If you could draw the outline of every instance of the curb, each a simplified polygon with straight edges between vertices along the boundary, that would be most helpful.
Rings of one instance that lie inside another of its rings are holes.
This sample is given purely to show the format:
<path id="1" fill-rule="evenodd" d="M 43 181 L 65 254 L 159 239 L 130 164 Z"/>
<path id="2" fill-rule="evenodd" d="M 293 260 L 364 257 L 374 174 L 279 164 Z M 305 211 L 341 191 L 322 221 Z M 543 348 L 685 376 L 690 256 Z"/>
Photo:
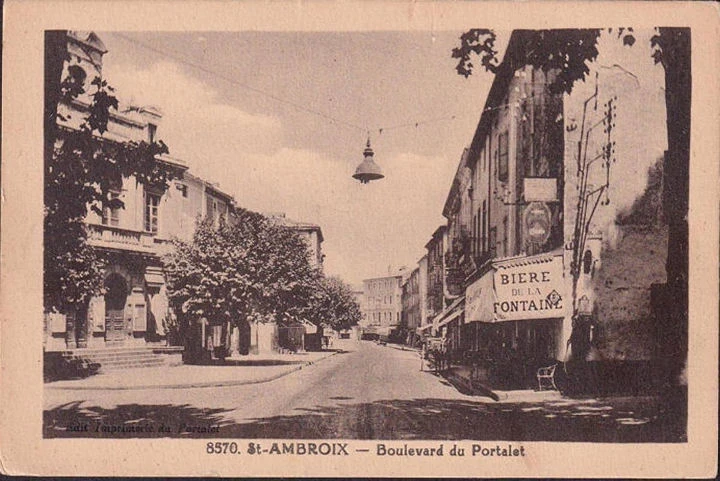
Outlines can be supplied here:
<path id="1" fill-rule="evenodd" d="M 106 387 L 100 386 L 96 387 L 86 386 L 44 386 L 45 389 L 63 390 L 72 391 L 125 391 L 155 389 L 186 389 L 197 388 L 220 387 L 231 387 L 245 385 L 259 384 L 273 381 L 321 361 L 335 355 L 339 352 L 337 350 L 329 355 L 322 358 L 295 366 L 287 371 L 267 377 L 263 378 L 249 380 L 227 381 L 219 381 L 181 384 L 162 384 L 131 386 L 110 386 Z"/>

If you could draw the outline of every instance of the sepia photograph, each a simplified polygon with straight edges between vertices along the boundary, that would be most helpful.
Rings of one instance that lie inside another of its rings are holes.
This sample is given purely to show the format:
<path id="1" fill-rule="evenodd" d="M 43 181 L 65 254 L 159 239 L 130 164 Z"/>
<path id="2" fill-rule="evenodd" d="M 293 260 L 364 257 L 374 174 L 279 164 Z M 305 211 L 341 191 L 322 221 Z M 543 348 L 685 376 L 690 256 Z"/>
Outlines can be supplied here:
<path id="1" fill-rule="evenodd" d="M 192 3 L 177 2 L 178 17 L 149 20 L 155 8 L 140 2 L 121 14 L 117 4 L 76 16 L 40 17 L 26 33 L 6 32 L 11 58 L 27 35 L 32 68 L 15 61 L 2 100 L 29 85 L 27 107 L 2 129 L 5 139 L 22 132 L 3 147 L 3 284 L 2 363 L 4 399 L 13 399 L 0 418 L 1 440 L 32 440 L 12 447 L 14 468 L 53 450 L 61 471 L 40 460 L 36 474 L 113 474 L 341 475 L 368 465 L 368 476 L 425 474 L 520 476 L 651 476 L 682 452 L 699 463 L 672 468 L 688 474 L 717 470 L 717 416 L 717 369 L 717 122 L 717 22 L 701 21 L 702 7 L 680 22 L 665 6 L 654 15 L 622 14 L 620 5 L 586 20 L 529 21 L 545 6 L 523 5 L 523 19 L 482 13 L 481 5 L 377 2 L 385 10 L 320 4 L 211 5 L 192 18 Z M 147 452 L 149 462 L 108 466 L 99 459 L 115 450 L 124 460 Z M 382 10 L 400 15 L 382 21 Z"/>
<path id="2" fill-rule="evenodd" d="M 645 30 L 626 28 L 495 31 L 338 33 L 110 32 L 59 30 L 45 31 L 44 432 L 45 437 L 112 436 L 397 439 L 465 439 L 624 442 L 686 442 L 687 223 L 691 81 L 691 29 L 662 27 Z"/>

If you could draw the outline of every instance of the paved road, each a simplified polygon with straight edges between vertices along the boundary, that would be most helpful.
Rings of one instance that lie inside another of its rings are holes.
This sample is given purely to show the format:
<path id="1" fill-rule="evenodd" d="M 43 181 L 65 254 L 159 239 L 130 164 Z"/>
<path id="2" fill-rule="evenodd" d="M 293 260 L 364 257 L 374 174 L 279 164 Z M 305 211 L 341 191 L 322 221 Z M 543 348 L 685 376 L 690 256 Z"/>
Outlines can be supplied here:
<path id="1" fill-rule="evenodd" d="M 350 342 L 344 346 L 349 350 L 272 382 L 237 387 L 127 391 L 45 391 L 45 436 L 50 437 L 101 436 L 105 437 L 172 436 L 176 437 L 271 438 L 429 439 L 554 440 L 641 442 L 646 441 L 682 441 L 684 417 L 673 412 L 667 402 L 654 398 L 615 398 L 608 400 L 529 399 L 525 402 L 494 402 L 488 398 L 462 395 L 444 380 L 428 372 L 421 372 L 417 353 L 366 342 Z M 161 425 L 170 428 L 170 432 L 159 432 Z"/>

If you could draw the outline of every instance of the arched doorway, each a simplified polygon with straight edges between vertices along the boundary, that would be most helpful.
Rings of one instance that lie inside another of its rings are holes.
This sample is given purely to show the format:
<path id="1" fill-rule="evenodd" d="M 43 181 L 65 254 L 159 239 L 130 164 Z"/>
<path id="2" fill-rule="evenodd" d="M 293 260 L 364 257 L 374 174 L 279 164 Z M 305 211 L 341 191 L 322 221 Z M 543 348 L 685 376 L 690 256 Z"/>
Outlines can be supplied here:
<path id="1" fill-rule="evenodd" d="M 118 274 L 112 274 L 105 279 L 105 286 L 106 292 L 104 297 L 105 301 L 105 328 L 106 342 L 122 342 L 125 338 L 125 309 L 128 293 L 127 284 L 124 278 Z"/>

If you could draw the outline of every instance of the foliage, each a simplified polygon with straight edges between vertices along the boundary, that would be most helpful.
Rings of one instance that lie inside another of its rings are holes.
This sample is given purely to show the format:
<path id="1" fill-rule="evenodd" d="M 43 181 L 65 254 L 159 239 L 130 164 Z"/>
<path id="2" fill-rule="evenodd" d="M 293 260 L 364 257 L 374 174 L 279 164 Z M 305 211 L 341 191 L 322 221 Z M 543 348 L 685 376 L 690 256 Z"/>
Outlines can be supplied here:
<path id="1" fill-rule="evenodd" d="M 519 44 L 518 51 L 512 53 L 518 57 L 512 59 L 515 65 L 531 65 L 546 72 L 555 72 L 557 76 L 549 87 L 552 93 L 570 93 L 575 82 L 584 79 L 589 72 L 588 62 L 592 62 L 598 56 L 597 43 L 601 29 L 554 29 L 552 30 L 521 30 L 516 32 Z M 494 31 L 487 29 L 471 29 L 460 36 L 460 46 L 452 49 L 452 58 L 459 59 L 456 67 L 457 73 L 466 77 L 471 75 L 475 67 L 471 59 L 473 55 L 479 56 L 482 68 L 492 73 L 497 73 L 501 67 L 495 47 L 496 35 Z M 624 44 L 630 46 L 636 43 L 631 28 L 617 30 L 618 37 L 622 37 Z"/>
<path id="2" fill-rule="evenodd" d="M 318 324 L 323 324 L 335 330 L 349 329 L 360 321 L 361 315 L 360 307 L 356 301 L 351 287 L 339 278 L 335 277 L 323 277 L 318 280 L 318 289 L 312 298 L 308 318 Z"/>
<path id="3" fill-rule="evenodd" d="M 320 274 L 309 262 L 307 245 L 297 233 L 286 227 L 278 225 L 261 215 L 250 211 L 238 209 L 236 220 L 231 225 L 223 222 L 216 228 L 209 219 L 198 224 L 192 243 L 174 239 L 174 250 L 164 258 L 168 293 L 171 304 L 177 313 L 182 313 L 189 319 L 204 317 L 214 323 L 230 321 L 234 324 L 245 320 L 263 322 L 297 319 L 308 311 L 312 294 L 315 290 Z"/>
<path id="4" fill-rule="evenodd" d="M 360 309 L 354 299 L 351 288 L 337 277 L 325 278 L 321 271 L 311 265 L 307 244 L 296 232 L 254 212 L 238 209 L 235 221 L 230 224 L 222 222 L 216 227 L 210 219 L 199 222 L 192 241 L 173 240 L 174 249 L 164 257 L 168 297 L 175 312 L 186 321 L 205 317 L 213 324 L 229 322 L 234 325 L 244 321 L 285 323 L 294 320 L 307 319 L 317 324 L 339 329 L 350 327 L 360 320 Z"/>
<path id="5" fill-rule="evenodd" d="M 155 158 L 169 150 L 163 142 L 111 141 L 104 137 L 114 110 L 118 110 L 118 101 L 111 86 L 99 76 L 88 82 L 85 71 L 77 65 L 68 65 L 66 78 L 61 78 L 64 64 L 68 59 L 66 46 L 67 34 L 63 31 L 51 31 L 46 34 L 45 122 L 44 211 L 45 273 L 44 277 L 45 309 L 63 312 L 85 305 L 93 295 L 100 294 L 102 287 L 102 268 L 98 254 L 88 247 L 83 221 L 90 210 L 102 214 L 102 207 L 123 208 L 122 200 L 110 198 L 110 188 L 124 178 L 135 177 L 138 182 L 164 189 L 174 174 Z M 69 105 L 71 111 L 84 116 L 78 127 L 66 127 L 74 114 L 58 114 L 58 104 Z M 76 100 L 87 93 L 88 88 L 90 104 L 86 106 Z"/>
<path id="6" fill-rule="evenodd" d="M 67 219 L 54 214 L 46 213 L 44 225 L 46 238 L 44 252 L 44 303 L 46 307 L 65 313 L 73 311 L 87 304 L 94 293 L 98 291 L 98 286 L 102 286 L 102 264 L 95 250 L 86 244 L 86 233 L 83 218 Z"/>
<path id="7" fill-rule="evenodd" d="M 641 196 L 635 199 L 632 205 L 617 214 L 615 221 L 618 225 L 634 225 L 653 226 L 662 223 L 662 204 L 663 178 L 663 159 L 659 158 L 654 164 L 648 167 L 647 176 L 647 184 L 645 190 Z"/>

